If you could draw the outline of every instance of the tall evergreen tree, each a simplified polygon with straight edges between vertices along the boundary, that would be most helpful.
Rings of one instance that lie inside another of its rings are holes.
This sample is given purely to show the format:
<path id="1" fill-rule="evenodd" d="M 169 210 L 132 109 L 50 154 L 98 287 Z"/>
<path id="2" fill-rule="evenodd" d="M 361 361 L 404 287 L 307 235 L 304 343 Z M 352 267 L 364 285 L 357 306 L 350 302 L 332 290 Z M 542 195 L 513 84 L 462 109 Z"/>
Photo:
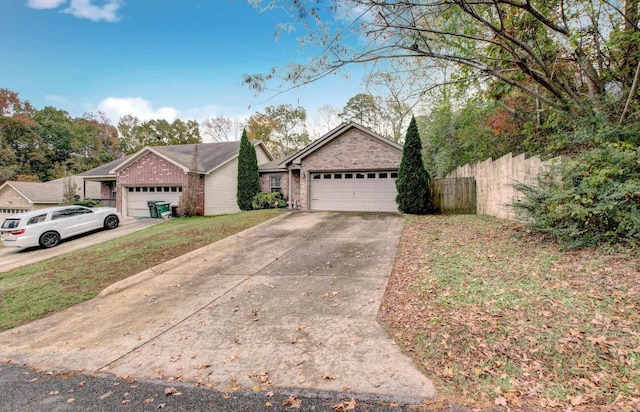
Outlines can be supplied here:
<path id="1" fill-rule="evenodd" d="M 252 201 L 255 195 L 261 191 L 260 187 L 257 158 L 255 148 L 248 138 L 245 130 L 243 130 L 239 151 L 238 162 L 237 201 L 238 205 L 241 210 L 252 210 Z"/>
<path id="2" fill-rule="evenodd" d="M 424 166 L 422 156 L 422 146 L 415 118 L 413 116 L 408 128 L 403 149 L 403 153 L 396 183 L 398 194 L 396 198 L 400 211 L 411 214 L 426 214 L 434 212 L 433 204 L 430 193 L 429 186 L 429 176 Z"/>

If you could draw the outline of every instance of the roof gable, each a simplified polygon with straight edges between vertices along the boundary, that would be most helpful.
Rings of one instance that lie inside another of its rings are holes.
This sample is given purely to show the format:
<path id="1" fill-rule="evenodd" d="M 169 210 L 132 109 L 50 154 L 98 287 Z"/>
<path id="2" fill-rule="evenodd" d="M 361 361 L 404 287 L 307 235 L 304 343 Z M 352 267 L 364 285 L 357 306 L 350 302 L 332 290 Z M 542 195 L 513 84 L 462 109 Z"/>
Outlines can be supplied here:
<path id="1" fill-rule="evenodd" d="M 365 127 L 353 122 L 348 123 L 343 123 L 296 153 L 282 160 L 279 164 L 280 167 L 286 167 L 292 164 L 301 164 L 303 159 L 314 153 L 333 141 L 344 135 L 353 128 L 357 129 L 371 137 L 376 139 L 382 142 L 401 152 L 402 150 L 402 146 L 380 135 Z"/>
<path id="2" fill-rule="evenodd" d="M 109 172 L 110 175 L 116 175 L 121 171 L 138 161 L 150 153 L 155 155 L 182 169 L 186 172 L 190 169 L 193 157 L 193 153 L 189 156 L 184 153 L 184 150 L 175 152 L 166 150 L 161 150 L 166 146 L 146 146 L 130 156 L 129 158 L 115 165 Z M 195 146 L 193 145 L 180 145 L 183 146 Z M 188 157 L 188 162 L 186 161 L 186 157 Z"/>
<path id="3" fill-rule="evenodd" d="M 6 190 L 13 190 L 28 201 L 34 204 L 52 203 L 55 204 L 63 202 L 64 183 L 61 178 L 57 180 L 48 182 L 25 182 L 9 181 L 0 186 L 0 193 Z"/>
<path id="4" fill-rule="evenodd" d="M 197 173 L 208 174 L 223 165 L 237 157 L 239 150 L 240 142 L 223 142 L 221 143 L 209 143 L 163 146 L 147 146 L 111 168 L 110 173 L 115 174 L 142 157 L 148 153 L 153 153 L 187 172 L 195 169 Z M 254 146 L 261 146 L 269 158 L 273 158 L 261 142 L 257 141 L 253 142 Z M 194 155 L 197 149 L 196 164 L 193 168 Z"/>

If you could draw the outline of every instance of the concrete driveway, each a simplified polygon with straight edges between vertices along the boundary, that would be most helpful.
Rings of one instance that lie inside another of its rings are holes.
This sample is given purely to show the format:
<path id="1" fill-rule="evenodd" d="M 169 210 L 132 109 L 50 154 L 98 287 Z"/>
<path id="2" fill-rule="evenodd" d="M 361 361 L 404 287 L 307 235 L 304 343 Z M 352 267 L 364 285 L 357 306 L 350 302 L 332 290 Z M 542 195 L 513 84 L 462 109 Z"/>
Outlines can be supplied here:
<path id="1" fill-rule="evenodd" d="M 111 230 L 103 230 L 95 231 L 64 240 L 57 246 L 53 248 L 47 249 L 37 247 L 22 249 L 11 247 L 5 247 L 0 249 L 0 273 L 8 271 L 23 266 L 41 261 L 70 252 L 78 250 L 138 231 L 147 227 L 164 221 L 160 219 L 152 219 L 138 220 L 131 218 L 126 218 L 121 221 L 119 228 Z"/>
<path id="2" fill-rule="evenodd" d="M 129 377 L 197 382 L 223 392 L 291 388 L 364 394 L 399 402 L 416 403 L 435 396 L 433 385 L 399 349 L 375 320 L 392 266 L 396 247 L 402 230 L 403 216 L 391 214 L 294 213 L 283 216 L 132 277 L 107 289 L 98 297 L 46 318 L 0 334 L 0 357 L 44 369 L 83 370 L 92 373 L 107 373 Z"/>

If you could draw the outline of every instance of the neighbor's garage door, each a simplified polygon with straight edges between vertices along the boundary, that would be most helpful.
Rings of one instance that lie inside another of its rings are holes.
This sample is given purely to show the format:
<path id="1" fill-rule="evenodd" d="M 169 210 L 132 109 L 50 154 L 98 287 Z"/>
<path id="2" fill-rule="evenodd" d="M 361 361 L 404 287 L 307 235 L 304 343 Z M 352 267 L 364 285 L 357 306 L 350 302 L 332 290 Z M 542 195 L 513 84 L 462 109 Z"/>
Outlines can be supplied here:
<path id="1" fill-rule="evenodd" d="M 126 209 L 127 210 L 126 215 L 130 217 L 150 217 L 150 213 L 147 201 L 162 201 L 169 202 L 173 205 L 178 205 L 179 200 L 182 192 L 182 188 L 178 186 L 169 186 L 165 187 L 130 187 L 126 188 L 127 192 Z"/>
<path id="2" fill-rule="evenodd" d="M 374 211 L 397 212 L 398 208 L 395 200 L 397 192 L 395 184 L 397 177 L 397 171 L 364 171 L 360 172 L 353 172 L 311 173 L 310 194 L 310 210 L 358 211 Z"/>

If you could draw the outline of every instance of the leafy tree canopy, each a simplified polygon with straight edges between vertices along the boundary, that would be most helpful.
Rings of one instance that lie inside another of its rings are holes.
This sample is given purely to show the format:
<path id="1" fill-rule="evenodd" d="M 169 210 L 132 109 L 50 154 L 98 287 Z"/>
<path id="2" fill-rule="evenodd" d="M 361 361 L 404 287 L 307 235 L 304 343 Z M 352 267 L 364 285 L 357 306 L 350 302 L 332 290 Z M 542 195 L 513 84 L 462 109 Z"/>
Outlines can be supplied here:
<path id="1" fill-rule="evenodd" d="M 333 73 L 350 64 L 363 64 L 397 76 L 413 76 L 422 80 L 415 93 L 426 94 L 434 85 L 455 84 L 465 89 L 485 93 L 511 110 L 516 110 L 505 97 L 520 94 L 537 103 L 537 108 L 543 115 L 540 124 L 555 118 L 568 118 L 577 123 L 596 116 L 610 123 L 623 123 L 628 119 L 639 120 L 640 96 L 637 92 L 640 78 L 640 57 L 639 0 L 628 0 L 624 3 L 607 1 L 595 3 L 590 0 L 574 0 L 567 2 L 497 0 L 490 2 L 474 2 L 459 0 L 401 2 L 390 0 L 332 0 L 324 2 L 305 2 L 294 0 L 250 0 L 258 9 L 283 9 L 289 12 L 290 20 L 279 27 L 293 27 L 308 33 L 300 39 L 304 46 L 317 46 L 322 52 L 314 59 L 304 64 L 296 64 L 264 74 L 247 74 L 243 79 L 254 90 L 261 92 L 273 81 L 299 86 Z M 389 69 L 391 63 L 404 64 L 405 72 L 395 72 Z"/>
<path id="2" fill-rule="evenodd" d="M 120 118 L 117 128 L 120 134 L 120 140 L 122 149 L 127 153 L 133 153 L 146 146 L 158 146 L 202 143 L 200 132 L 200 126 L 198 122 L 194 120 L 183 121 L 178 118 L 171 123 L 163 119 L 158 119 L 143 121 L 134 116 L 129 114 Z"/>
<path id="3" fill-rule="evenodd" d="M 0 89 L 0 179 L 0 183 L 7 180 L 46 181 L 82 172 L 113 160 L 121 155 L 117 131 L 103 114 L 88 113 L 79 118 L 73 118 L 66 112 L 50 106 L 38 110 L 25 101 L 21 100 L 18 93 L 5 89 Z"/>
<path id="4" fill-rule="evenodd" d="M 277 157 L 287 156 L 296 152 L 303 147 L 310 143 L 311 140 L 307 131 L 306 122 L 307 117 L 305 109 L 300 107 L 295 108 L 291 105 L 281 105 L 277 106 L 270 106 L 266 108 L 264 113 L 256 113 L 249 118 L 247 122 L 247 134 L 251 139 L 263 141 L 272 153 Z"/>

